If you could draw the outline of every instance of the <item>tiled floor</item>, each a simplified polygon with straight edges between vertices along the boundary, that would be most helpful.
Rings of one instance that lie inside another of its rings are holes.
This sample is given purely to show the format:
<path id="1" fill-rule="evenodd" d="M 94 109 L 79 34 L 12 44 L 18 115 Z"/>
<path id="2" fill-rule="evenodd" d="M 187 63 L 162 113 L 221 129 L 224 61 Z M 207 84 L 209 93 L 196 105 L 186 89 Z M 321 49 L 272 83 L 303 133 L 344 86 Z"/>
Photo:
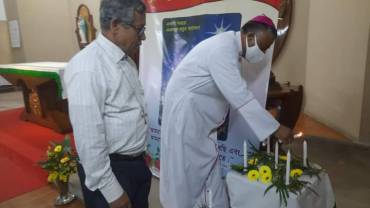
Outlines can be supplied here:
<path id="1" fill-rule="evenodd" d="M 22 93 L 19 91 L 15 92 L 6 92 L 0 93 L 0 111 L 6 110 L 8 109 L 22 107 L 24 106 L 23 101 Z"/>
<path id="2" fill-rule="evenodd" d="M 368 177 L 370 174 L 370 148 L 351 143 L 345 137 L 322 124 L 303 114 L 302 114 L 297 124 L 296 129 L 302 131 L 307 135 L 329 138 L 324 140 L 318 139 L 313 139 L 310 153 L 313 155 L 313 161 L 323 165 L 327 170 L 331 178 L 336 198 L 338 208 L 370 208 L 370 181 Z M 49 198 L 53 198 L 58 194 L 50 185 L 15 198 L 0 204 L 0 208 L 29 207 L 52 207 L 52 203 Z M 22 95 L 20 92 L 12 92 L 8 93 L 0 93 L 0 111 L 23 106 Z M 160 208 L 159 197 L 159 180 L 153 177 L 150 198 L 150 208 Z M 74 208 L 84 207 L 81 201 L 77 201 L 65 207 Z M 74 181 L 74 184 L 78 184 L 78 181 Z"/>

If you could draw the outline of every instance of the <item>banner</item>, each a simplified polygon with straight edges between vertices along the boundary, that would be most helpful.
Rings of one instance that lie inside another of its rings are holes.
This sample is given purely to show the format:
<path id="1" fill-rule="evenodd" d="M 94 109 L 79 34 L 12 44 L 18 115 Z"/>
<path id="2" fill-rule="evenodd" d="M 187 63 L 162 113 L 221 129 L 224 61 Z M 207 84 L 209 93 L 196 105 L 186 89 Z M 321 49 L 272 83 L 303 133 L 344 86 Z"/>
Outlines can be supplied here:
<path id="1" fill-rule="evenodd" d="M 145 3 L 147 7 L 147 11 L 150 13 L 159 12 L 170 11 L 183 9 L 195 6 L 201 4 L 209 2 L 222 1 L 220 0 L 170 0 L 146 0 Z M 259 1 L 270 5 L 279 10 L 280 4 L 282 0 L 256 0 L 254 1 Z"/>
<path id="2" fill-rule="evenodd" d="M 246 0 L 207 1 L 203 0 L 186 1 L 180 0 L 164 1 L 146 0 L 152 13 L 148 13 L 146 21 L 147 25 L 146 35 L 147 39 L 143 43 L 140 52 L 140 78 L 143 84 L 147 104 L 150 130 L 148 141 L 148 153 L 146 160 L 150 163 L 153 174 L 159 176 L 160 160 L 160 134 L 164 95 L 168 83 L 174 70 L 188 52 L 201 41 L 219 33 L 231 30 L 239 32 L 241 25 L 257 15 L 265 14 L 276 22 L 278 15 L 277 10 L 269 5 L 258 1 Z M 227 121 L 218 131 L 219 147 L 219 156 L 224 172 L 228 171 L 231 164 L 242 164 L 243 153 L 242 146 L 243 141 L 247 140 L 257 146 L 259 142 L 237 111 L 230 109 Z M 267 59 L 256 65 L 250 65 L 243 61 L 241 72 L 248 84 L 248 88 L 253 92 L 256 98 L 263 106 L 265 105 L 273 48 L 272 46 L 267 52 Z"/>
<path id="3" fill-rule="evenodd" d="M 147 11 L 150 13 L 155 12 L 162 12 L 167 11 L 178 10 L 187 8 L 191 7 L 204 3 L 218 1 L 220 0 L 146 0 L 145 3 L 147 7 Z"/>

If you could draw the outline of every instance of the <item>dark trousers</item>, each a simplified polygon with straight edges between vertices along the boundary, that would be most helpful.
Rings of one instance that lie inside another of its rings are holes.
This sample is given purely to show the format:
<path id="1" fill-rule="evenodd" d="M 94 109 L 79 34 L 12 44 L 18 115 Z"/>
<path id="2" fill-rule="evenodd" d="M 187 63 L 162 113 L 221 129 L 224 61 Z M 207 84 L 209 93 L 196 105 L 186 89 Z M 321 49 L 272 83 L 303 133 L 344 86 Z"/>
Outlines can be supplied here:
<path id="1" fill-rule="evenodd" d="M 128 195 L 131 202 L 133 208 L 148 208 L 148 196 L 150 191 L 152 174 L 151 172 L 145 163 L 143 157 L 133 160 L 118 159 L 115 157 L 110 157 L 112 170 L 118 181 L 124 190 Z M 85 184 L 85 174 L 82 166 L 79 163 L 78 168 L 78 174 L 80 178 L 84 200 L 86 208 L 109 208 L 109 205 L 99 190 L 92 191 L 87 188 Z"/>

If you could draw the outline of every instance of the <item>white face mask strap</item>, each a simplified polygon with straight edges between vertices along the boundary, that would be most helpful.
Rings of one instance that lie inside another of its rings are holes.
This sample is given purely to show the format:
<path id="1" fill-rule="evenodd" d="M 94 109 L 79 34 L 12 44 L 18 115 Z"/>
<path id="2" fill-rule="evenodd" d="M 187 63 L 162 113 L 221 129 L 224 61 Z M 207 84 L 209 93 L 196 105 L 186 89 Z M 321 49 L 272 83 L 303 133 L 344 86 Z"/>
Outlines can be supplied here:
<path id="1" fill-rule="evenodd" d="M 245 39 L 246 48 L 249 48 L 248 43 L 248 34 L 247 36 L 246 34 Z"/>
<path id="2" fill-rule="evenodd" d="M 260 49 L 257 42 L 256 35 L 255 33 L 254 36 L 254 46 L 250 46 L 250 47 L 249 46 L 248 42 L 249 44 L 248 39 L 248 34 L 245 39 L 246 39 L 246 48 L 248 48 L 258 47 Z"/>
<path id="3" fill-rule="evenodd" d="M 260 49 L 257 42 L 256 34 L 254 34 L 254 43 L 255 43 L 254 47 L 258 47 Z"/>

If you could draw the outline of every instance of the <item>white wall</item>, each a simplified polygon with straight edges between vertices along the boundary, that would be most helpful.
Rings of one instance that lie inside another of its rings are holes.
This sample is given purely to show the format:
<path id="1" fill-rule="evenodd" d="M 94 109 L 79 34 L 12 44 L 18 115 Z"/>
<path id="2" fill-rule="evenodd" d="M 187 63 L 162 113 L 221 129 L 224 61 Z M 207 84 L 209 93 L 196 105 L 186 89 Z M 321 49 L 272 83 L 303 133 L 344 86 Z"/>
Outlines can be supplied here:
<path id="1" fill-rule="evenodd" d="M 23 48 L 26 62 L 43 61 L 47 60 L 50 61 L 67 61 L 73 54 L 75 49 L 74 44 L 78 45 L 73 32 L 73 25 L 68 21 L 71 16 L 68 5 L 68 1 L 62 0 L 17 0 L 19 20 L 22 36 Z"/>
<path id="2" fill-rule="evenodd" d="M 370 18 L 370 0 L 349 1 L 341 0 L 334 0 L 316 1 L 312 0 L 310 3 L 308 37 L 307 48 L 307 61 L 305 83 L 306 103 L 305 112 L 321 121 L 338 130 L 354 140 L 358 140 L 360 128 L 364 87 L 367 52 Z"/>
<path id="3" fill-rule="evenodd" d="M 3 0 L 0 0 L 0 21 L 4 21 L 5 22 L 0 22 L 0 34 L 2 34 L 0 38 L 0 46 L 1 44 L 0 53 L 0 63 L 3 62 L 7 62 L 7 60 L 10 60 L 11 55 L 8 38 L 8 32 L 6 20 L 7 20 L 6 15 L 5 8 Z M 0 86 L 9 84 L 4 78 L 0 76 Z"/>
<path id="4" fill-rule="evenodd" d="M 6 19 L 7 21 L 5 8 L 3 0 L 0 0 L 0 21 L 6 21 Z"/>
<path id="5" fill-rule="evenodd" d="M 368 40 L 367 59 L 366 70 L 365 79 L 365 83 L 363 96 L 362 115 L 361 123 L 360 136 L 360 142 L 362 143 L 366 143 L 370 145 L 370 24 L 369 26 L 369 36 Z"/>

